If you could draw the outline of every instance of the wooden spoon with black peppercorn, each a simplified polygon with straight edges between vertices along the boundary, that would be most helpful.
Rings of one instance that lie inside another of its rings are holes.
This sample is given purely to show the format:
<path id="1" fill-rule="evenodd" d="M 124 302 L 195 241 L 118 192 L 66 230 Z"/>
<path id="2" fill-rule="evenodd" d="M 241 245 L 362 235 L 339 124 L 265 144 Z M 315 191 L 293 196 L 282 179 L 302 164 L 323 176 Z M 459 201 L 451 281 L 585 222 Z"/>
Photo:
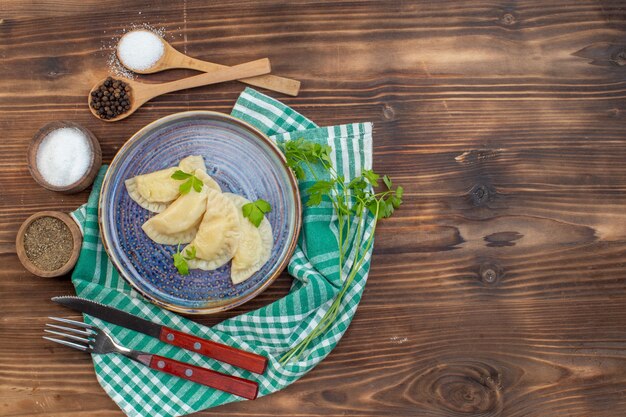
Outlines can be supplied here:
<path id="1" fill-rule="evenodd" d="M 269 59 L 265 58 L 235 66 L 174 81 L 164 83 L 150 84 L 127 79 L 114 79 L 109 77 L 96 84 L 90 92 L 88 99 L 89 109 L 94 116 L 108 122 L 121 120 L 129 116 L 146 102 L 160 95 L 171 92 L 250 77 L 269 73 L 271 68 Z"/>

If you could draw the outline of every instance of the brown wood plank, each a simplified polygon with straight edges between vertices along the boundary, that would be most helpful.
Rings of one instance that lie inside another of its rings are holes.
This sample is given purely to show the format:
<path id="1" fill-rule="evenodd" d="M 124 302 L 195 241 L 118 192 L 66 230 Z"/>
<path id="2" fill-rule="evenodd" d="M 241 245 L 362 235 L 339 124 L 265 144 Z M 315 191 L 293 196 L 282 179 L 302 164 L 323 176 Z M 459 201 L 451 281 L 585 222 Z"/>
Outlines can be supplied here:
<path id="1" fill-rule="evenodd" d="M 4 0 L 0 5 L 0 342 L 0 416 L 120 416 L 121 412 L 99 387 L 88 356 L 46 343 L 39 337 L 47 315 L 66 314 L 48 298 L 73 292 L 69 279 L 39 279 L 28 274 L 17 261 L 13 240 L 22 220 L 41 209 L 71 210 L 85 201 L 89 191 L 67 197 L 39 188 L 27 172 L 25 155 L 29 139 L 44 123 L 65 118 L 86 125 L 100 138 L 104 161 L 110 161 L 123 142 L 142 126 L 167 114 L 194 108 L 229 112 L 243 85 L 232 83 L 176 93 L 156 99 L 125 121 L 108 125 L 92 118 L 83 102 L 90 85 L 106 73 L 107 49 L 123 29 L 143 21 L 166 29 L 168 41 L 191 55 L 230 65 L 269 56 L 275 73 L 303 80 L 300 97 L 277 97 L 322 125 L 369 120 L 375 123 L 375 167 L 405 187 L 405 206 L 379 228 L 369 282 L 354 322 L 335 351 L 318 367 L 284 391 L 252 402 L 230 404 L 198 415 L 259 416 L 548 416 L 623 416 L 626 412 L 626 265 L 626 78 L 626 4 L 622 1 L 561 0 L 396 2 L 374 1 L 249 1 L 215 4 L 199 0 L 170 1 Z M 269 290 L 242 308 L 199 320 L 211 324 L 276 300 L 288 291 L 291 279 L 285 274 Z M 185 70 L 151 76 L 164 81 L 191 74 Z"/>

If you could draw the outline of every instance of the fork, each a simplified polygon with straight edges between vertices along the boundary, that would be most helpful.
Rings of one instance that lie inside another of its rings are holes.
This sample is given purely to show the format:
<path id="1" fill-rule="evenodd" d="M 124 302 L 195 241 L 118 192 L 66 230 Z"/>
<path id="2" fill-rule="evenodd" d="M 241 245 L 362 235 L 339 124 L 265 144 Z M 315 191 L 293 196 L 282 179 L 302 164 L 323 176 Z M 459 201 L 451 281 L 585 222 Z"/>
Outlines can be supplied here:
<path id="1" fill-rule="evenodd" d="M 258 392 L 258 384 L 253 381 L 185 363 L 161 356 L 127 348 L 119 344 L 106 332 L 98 327 L 73 320 L 55 317 L 49 317 L 49 319 L 68 325 L 79 327 L 79 329 L 53 324 L 46 323 L 46 326 L 56 330 L 45 328 L 45 332 L 66 338 L 72 341 L 43 336 L 44 339 L 89 353 L 100 354 L 117 353 L 136 361 L 155 370 L 163 372 L 248 399 L 256 399 Z"/>

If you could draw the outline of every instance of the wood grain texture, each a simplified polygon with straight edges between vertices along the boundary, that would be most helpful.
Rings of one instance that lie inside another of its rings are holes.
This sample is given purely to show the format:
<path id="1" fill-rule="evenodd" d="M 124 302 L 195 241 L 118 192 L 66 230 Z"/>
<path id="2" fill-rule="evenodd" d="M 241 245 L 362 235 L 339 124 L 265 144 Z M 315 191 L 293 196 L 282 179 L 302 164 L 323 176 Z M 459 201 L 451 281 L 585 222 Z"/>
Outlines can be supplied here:
<path id="1" fill-rule="evenodd" d="M 104 161 L 109 161 L 131 133 L 156 118 L 192 108 L 228 112 L 243 87 L 236 82 L 165 95 L 151 102 L 125 121 L 108 125 L 93 118 L 84 103 L 89 86 L 106 74 L 107 46 L 130 24 L 146 22 L 165 28 L 171 45 L 192 56 L 230 65 L 270 56 L 274 73 L 303 81 L 300 97 L 276 96 L 322 125 L 368 120 L 375 122 L 375 167 L 405 186 L 406 203 L 395 217 L 380 224 L 369 281 L 356 317 L 336 350 L 313 371 L 280 393 L 249 402 L 226 405 L 197 415 L 246 416 L 429 416 L 433 417 L 622 416 L 626 413 L 626 103 L 626 3 L 622 1 L 561 0 L 477 1 L 243 1 L 234 6 L 199 0 L 171 1 L 82 1 L 5 0 L 0 3 L 0 363 L 0 416 L 121 416 L 121 412 L 99 387 L 88 356 L 40 340 L 46 316 L 68 313 L 48 300 L 52 296 L 73 292 L 68 279 L 39 279 L 27 273 L 17 261 L 13 242 L 20 223 L 36 210 L 71 210 L 85 201 L 88 191 L 68 197 L 39 188 L 28 174 L 25 156 L 28 142 L 39 127 L 52 120 L 73 120 L 90 128 L 100 138 Z M 290 280 L 285 274 L 259 298 L 237 310 L 200 320 L 207 325 L 266 304 L 287 293 Z M 161 82 L 194 73 L 182 70 L 150 76 Z"/>

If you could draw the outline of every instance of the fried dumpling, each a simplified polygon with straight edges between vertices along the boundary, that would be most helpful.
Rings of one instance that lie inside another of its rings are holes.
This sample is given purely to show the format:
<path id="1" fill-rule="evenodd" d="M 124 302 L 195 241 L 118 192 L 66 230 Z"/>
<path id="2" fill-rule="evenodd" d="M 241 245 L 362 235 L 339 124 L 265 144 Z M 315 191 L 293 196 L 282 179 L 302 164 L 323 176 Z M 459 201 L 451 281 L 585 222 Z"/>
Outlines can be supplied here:
<path id="1" fill-rule="evenodd" d="M 137 176 L 126 180 L 125 184 L 130 197 L 142 207 L 150 211 L 160 213 L 179 196 L 179 187 L 182 181 L 172 179 L 171 176 L 178 170 L 191 173 L 201 169 L 204 174 L 207 170 L 202 156 L 196 156 L 192 155 L 181 160 L 178 167 L 172 167 L 150 173 Z"/>
<path id="2" fill-rule="evenodd" d="M 234 255 L 238 247 L 240 232 L 240 221 L 236 208 L 231 201 L 220 192 L 213 189 L 207 189 L 207 199 L 206 210 L 194 240 L 183 250 L 185 251 L 193 246 L 196 251 L 196 258 L 188 261 L 188 265 L 190 269 L 212 270 L 220 267 L 227 263 Z"/>
<path id="3" fill-rule="evenodd" d="M 146 221 L 142 226 L 142 228 L 148 237 L 157 243 L 164 244 L 175 245 L 181 243 L 188 243 L 193 240 L 197 232 L 200 221 L 206 208 L 207 194 L 209 189 L 213 190 L 204 184 L 200 192 L 192 190 L 178 198 L 162 212 Z M 199 169 L 193 174 L 199 177 L 204 172 Z"/>
<path id="4" fill-rule="evenodd" d="M 265 216 L 257 229 L 249 220 L 243 216 L 242 207 L 250 201 L 243 197 L 235 194 L 225 193 L 224 195 L 234 203 L 240 220 L 240 235 L 238 248 L 233 257 L 231 271 L 231 279 L 234 285 L 240 283 L 248 279 L 264 265 L 270 258 L 273 245 L 272 227 Z"/>

